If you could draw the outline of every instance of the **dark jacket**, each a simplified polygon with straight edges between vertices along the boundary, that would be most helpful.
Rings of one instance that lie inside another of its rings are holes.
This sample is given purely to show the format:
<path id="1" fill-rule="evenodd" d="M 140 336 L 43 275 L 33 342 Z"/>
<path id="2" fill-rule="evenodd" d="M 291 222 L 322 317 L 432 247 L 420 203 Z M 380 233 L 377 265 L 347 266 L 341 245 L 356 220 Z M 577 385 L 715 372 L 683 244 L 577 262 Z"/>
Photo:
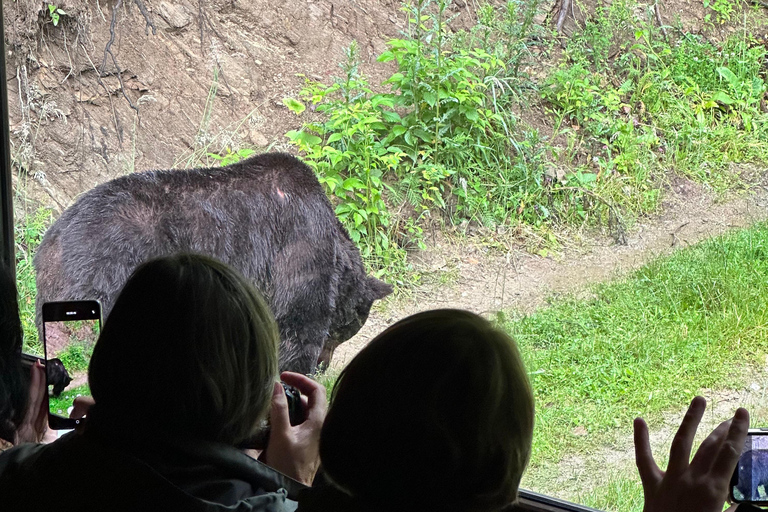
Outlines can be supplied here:
<path id="1" fill-rule="evenodd" d="M 184 511 L 292 512 L 296 507 L 295 497 L 304 486 L 277 472 L 230 446 L 213 443 L 191 442 L 176 442 L 151 445 L 147 443 L 109 443 L 92 431 L 71 433 L 48 445 L 21 445 L 0 454 L 0 510 L 7 512 L 32 510 L 64 512 L 101 511 Z"/>

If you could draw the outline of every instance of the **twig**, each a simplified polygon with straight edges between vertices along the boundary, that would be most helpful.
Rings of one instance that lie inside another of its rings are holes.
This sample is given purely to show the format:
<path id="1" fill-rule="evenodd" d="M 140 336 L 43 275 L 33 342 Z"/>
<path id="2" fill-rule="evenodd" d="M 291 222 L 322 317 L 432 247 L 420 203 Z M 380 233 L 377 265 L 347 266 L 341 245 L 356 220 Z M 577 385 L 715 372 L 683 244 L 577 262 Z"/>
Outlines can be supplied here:
<path id="1" fill-rule="evenodd" d="M 561 32 L 564 24 L 566 20 L 568 13 L 572 3 L 572 0 L 561 0 L 559 9 L 557 14 L 557 18 L 555 26 L 557 32 Z"/>
<path id="2" fill-rule="evenodd" d="M 678 240 L 677 235 L 683 227 L 684 227 L 691 223 L 688 221 L 678 226 L 673 232 L 669 233 L 671 234 L 673 239 L 672 242 L 671 246 L 674 247 L 678 244 Z"/>
<path id="3" fill-rule="evenodd" d="M 81 46 L 87 59 L 91 65 L 95 74 L 97 81 L 105 91 L 109 99 L 116 131 L 119 140 L 122 144 L 122 138 L 117 119 L 117 116 L 113 101 L 112 100 L 112 95 L 106 85 L 103 81 L 100 73 L 96 67 L 89 54 L 85 46 L 81 41 Z"/>
<path id="4" fill-rule="evenodd" d="M 204 37 L 204 29 L 205 25 L 204 20 L 203 0 L 198 0 L 198 22 L 200 31 L 200 35 L 201 55 L 205 56 Z"/>
<path id="5" fill-rule="evenodd" d="M 73 73 L 74 69 L 74 65 L 69 50 L 67 43 L 66 30 L 63 30 L 64 44 L 64 48 L 67 55 L 70 67 L 69 71 L 66 76 L 62 79 L 60 83 L 64 83 Z M 75 42 L 72 46 L 76 47 L 78 43 L 80 32 L 78 31 Z"/>
<path id="6" fill-rule="evenodd" d="M 149 36 L 149 29 L 152 28 L 152 34 L 156 36 L 156 27 L 147 9 L 142 0 L 134 0 L 134 2 L 140 11 L 146 22 L 145 29 L 145 35 Z"/>
<path id="7" fill-rule="evenodd" d="M 96 0 L 96 2 L 97 10 L 101 17 L 104 22 L 106 22 L 106 17 L 105 17 L 100 5 L 99 0 Z"/>
<path id="8" fill-rule="evenodd" d="M 667 32 L 661 17 L 661 15 L 658 1 L 657 0 L 654 4 L 654 10 L 655 16 L 665 40 L 667 39 Z"/>
<path id="9" fill-rule="evenodd" d="M 766 8 L 768 8 L 768 3 L 764 2 L 760 0 L 750 0 L 750 4 L 751 2 L 752 4 Z"/>

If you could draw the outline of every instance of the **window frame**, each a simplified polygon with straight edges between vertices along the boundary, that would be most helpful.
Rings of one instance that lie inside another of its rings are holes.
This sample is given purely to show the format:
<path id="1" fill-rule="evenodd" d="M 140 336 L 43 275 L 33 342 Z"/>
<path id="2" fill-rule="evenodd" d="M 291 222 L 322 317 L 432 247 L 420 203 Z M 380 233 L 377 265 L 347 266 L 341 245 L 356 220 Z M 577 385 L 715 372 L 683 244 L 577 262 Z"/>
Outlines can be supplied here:
<path id="1" fill-rule="evenodd" d="M 4 30 L 4 22 L 2 8 L 3 2 L 0 0 L 0 138 L 0 191 L 0 260 L 9 267 L 13 275 L 15 275 L 15 256 L 12 178 L 10 150 L 10 136 L 6 68 L 5 58 L 6 54 Z"/>
<path id="2" fill-rule="evenodd" d="M 603 512 L 603 511 L 550 496 L 541 494 L 520 488 L 518 501 L 515 506 L 514 511 L 541 512 Z"/>

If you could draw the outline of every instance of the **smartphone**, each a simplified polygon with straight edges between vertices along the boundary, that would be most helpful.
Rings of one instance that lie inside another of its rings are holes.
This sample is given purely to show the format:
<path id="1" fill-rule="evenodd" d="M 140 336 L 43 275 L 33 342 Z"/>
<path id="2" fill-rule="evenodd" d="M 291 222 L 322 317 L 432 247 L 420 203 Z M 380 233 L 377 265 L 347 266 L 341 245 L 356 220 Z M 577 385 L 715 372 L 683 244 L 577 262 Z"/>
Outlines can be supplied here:
<path id="1" fill-rule="evenodd" d="M 47 302 L 42 306 L 43 337 L 49 409 L 48 419 L 50 428 L 55 430 L 74 429 L 82 420 L 69 418 L 74 399 L 79 396 L 91 396 L 87 380 L 87 370 L 93 350 L 101 329 L 101 308 L 99 302 L 94 300 Z"/>
<path id="2" fill-rule="evenodd" d="M 733 503 L 751 503 L 759 505 L 768 505 L 768 427 L 758 429 L 749 429 L 745 444 L 731 480 L 730 493 L 730 498 Z"/>
<path id="3" fill-rule="evenodd" d="M 300 390 L 281 381 L 282 386 L 284 390 L 288 404 L 289 420 L 290 425 L 294 426 L 303 423 L 307 418 L 307 412 L 304 407 L 302 400 Z M 271 428 L 268 420 L 264 420 L 260 430 L 256 435 L 240 444 L 237 448 L 244 449 L 255 449 L 260 450 L 265 449 L 268 444 Z"/>

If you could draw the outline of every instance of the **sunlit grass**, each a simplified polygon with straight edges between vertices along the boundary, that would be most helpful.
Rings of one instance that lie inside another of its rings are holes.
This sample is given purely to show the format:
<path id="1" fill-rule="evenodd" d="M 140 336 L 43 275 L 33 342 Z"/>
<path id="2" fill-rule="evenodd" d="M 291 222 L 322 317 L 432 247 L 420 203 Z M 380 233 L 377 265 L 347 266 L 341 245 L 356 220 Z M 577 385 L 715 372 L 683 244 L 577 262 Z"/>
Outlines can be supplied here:
<path id="1" fill-rule="evenodd" d="M 762 223 L 752 228 L 715 238 L 657 261 L 618 281 L 592 287 L 589 299 L 564 298 L 528 316 L 511 313 L 501 320 L 520 345 L 530 374 L 536 398 L 537 411 L 530 481 L 537 481 L 537 471 L 545 475 L 565 457 L 592 457 L 601 446 L 612 446 L 618 436 L 630 436 L 633 417 L 644 416 L 652 425 L 662 423 L 664 414 L 684 408 L 692 396 L 705 390 L 745 387 L 745 372 L 765 363 L 768 344 L 768 224 Z M 628 510 L 623 489 L 631 485 L 611 474 L 601 474 L 599 466 L 583 491 L 592 505 L 611 510 Z M 624 458 L 631 466 L 633 455 L 630 449 Z M 622 497 L 611 503 L 610 496 Z"/>

